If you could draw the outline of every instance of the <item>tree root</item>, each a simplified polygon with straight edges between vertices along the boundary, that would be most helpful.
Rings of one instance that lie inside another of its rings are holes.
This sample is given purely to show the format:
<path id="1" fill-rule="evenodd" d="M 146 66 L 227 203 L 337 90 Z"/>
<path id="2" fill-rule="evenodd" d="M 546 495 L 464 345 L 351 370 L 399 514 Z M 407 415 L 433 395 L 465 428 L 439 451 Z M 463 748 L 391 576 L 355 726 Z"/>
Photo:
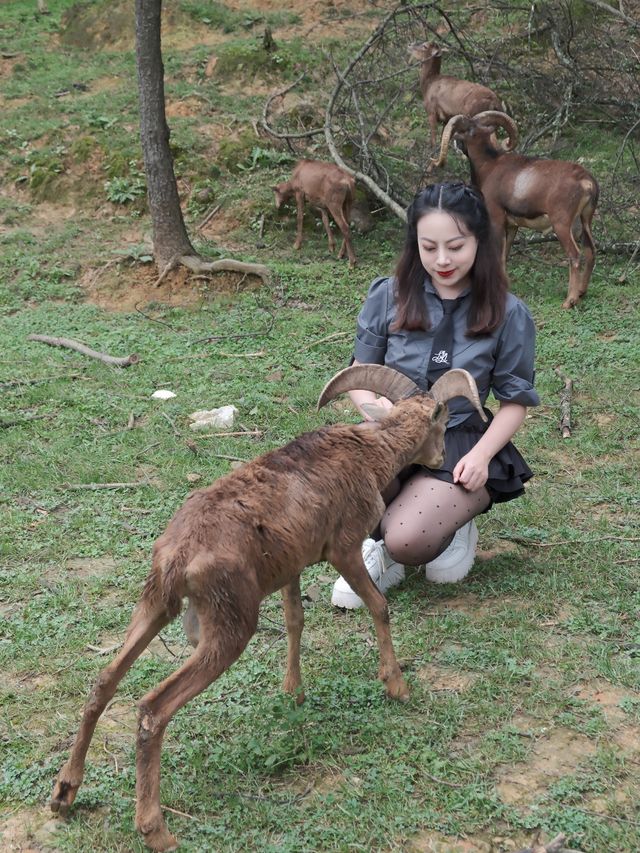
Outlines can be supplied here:
<path id="1" fill-rule="evenodd" d="M 196 255 L 182 255 L 177 259 L 177 263 L 184 265 L 193 272 L 198 273 L 226 271 L 238 272 L 255 275 L 261 278 L 265 284 L 269 284 L 271 277 L 270 269 L 264 265 L 240 261 L 233 259 L 221 259 L 213 261 L 206 261 Z"/>

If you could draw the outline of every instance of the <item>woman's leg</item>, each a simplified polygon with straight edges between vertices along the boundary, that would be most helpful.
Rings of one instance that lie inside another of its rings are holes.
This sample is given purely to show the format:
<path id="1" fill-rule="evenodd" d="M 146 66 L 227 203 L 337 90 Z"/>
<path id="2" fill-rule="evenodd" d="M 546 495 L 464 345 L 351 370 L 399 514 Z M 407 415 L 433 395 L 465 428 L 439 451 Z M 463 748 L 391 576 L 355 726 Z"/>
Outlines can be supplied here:
<path id="1" fill-rule="evenodd" d="M 462 486 L 450 484 L 430 476 L 427 472 L 419 472 L 406 481 L 398 495 L 388 506 L 381 522 L 381 529 L 386 548 L 391 557 L 400 563 L 410 565 L 421 565 L 431 561 L 446 549 L 456 531 L 486 509 L 491 501 L 488 491 L 484 487 L 475 492 L 468 492 Z"/>

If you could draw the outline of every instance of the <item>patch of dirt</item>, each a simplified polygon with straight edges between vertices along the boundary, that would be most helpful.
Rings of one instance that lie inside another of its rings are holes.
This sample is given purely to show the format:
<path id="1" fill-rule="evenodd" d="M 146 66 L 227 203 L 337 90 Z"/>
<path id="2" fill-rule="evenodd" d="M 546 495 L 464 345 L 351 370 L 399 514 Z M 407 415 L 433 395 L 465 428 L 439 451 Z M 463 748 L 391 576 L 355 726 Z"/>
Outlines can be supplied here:
<path id="1" fill-rule="evenodd" d="M 157 287 L 158 272 L 153 264 L 138 265 L 110 264 L 100 268 L 87 270 L 80 279 L 80 285 L 85 291 L 88 301 L 108 310 L 130 312 L 153 303 L 160 303 L 164 305 L 198 306 L 218 294 L 234 293 L 243 290 L 256 289 L 262 285 L 260 277 L 233 272 L 213 272 L 205 279 L 201 276 L 195 276 L 184 267 L 169 273 Z"/>
<path id="2" fill-rule="evenodd" d="M 626 720 L 627 716 L 620 704 L 624 699 L 639 699 L 639 694 L 633 691 L 617 687 L 604 680 L 595 680 L 578 686 L 573 695 L 577 698 L 589 702 L 598 706 L 610 725 L 616 726 Z"/>
<path id="3" fill-rule="evenodd" d="M 429 690 L 433 692 L 444 692 L 463 693 L 474 684 L 478 677 L 475 673 L 455 671 L 435 664 L 428 664 L 417 671 L 417 678 L 421 681 L 425 682 Z"/>
<path id="4" fill-rule="evenodd" d="M 534 743 L 529 761 L 503 768 L 497 774 L 496 790 L 504 803 L 512 805 L 528 804 L 550 785 L 558 779 L 566 775 L 573 775 L 581 763 L 596 752 L 596 744 L 585 736 L 565 728 L 560 727 L 548 732 L 544 732 Z"/>
<path id="5" fill-rule="evenodd" d="M 12 674 L 5 671 L 0 674 L 0 689 L 9 691 L 26 692 L 40 690 L 51 690 L 55 683 L 54 676 L 46 674 L 29 672 Z"/>
<path id="6" fill-rule="evenodd" d="M 64 823 L 52 817 L 50 811 L 44 808 L 40 809 L 33 808 L 20 810 L 6 817 L 0 817 L 0 835 L 1 849 L 7 853 L 47 853 L 54 850 L 53 835 Z"/>
<path id="7" fill-rule="evenodd" d="M 491 548 L 487 549 L 478 548 L 476 554 L 476 559 L 481 562 L 485 562 L 503 554 L 514 553 L 512 552 L 518 551 L 521 546 L 517 543 L 509 540 L 500 539 Z"/>
<path id="8" fill-rule="evenodd" d="M 475 834 L 473 838 L 453 838 L 434 831 L 428 831 L 420 834 L 402 848 L 409 853 L 506 853 L 528 847 L 532 844 L 531 838 L 520 833 L 516 837 L 496 835 L 491 832 Z M 537 843 L 546 843 L 549 839 L 541 840 Z"/>
<path id="9" fill-rule="evenodd" d="M 64 566 L 65 570 L 73 573 L 75 577 L 81 578 L 98 577 L 113 572 L 118 566 L 118 562 L 112 557 L 104 556 L 96 558 L 80 557 L 67 560 Z"/>

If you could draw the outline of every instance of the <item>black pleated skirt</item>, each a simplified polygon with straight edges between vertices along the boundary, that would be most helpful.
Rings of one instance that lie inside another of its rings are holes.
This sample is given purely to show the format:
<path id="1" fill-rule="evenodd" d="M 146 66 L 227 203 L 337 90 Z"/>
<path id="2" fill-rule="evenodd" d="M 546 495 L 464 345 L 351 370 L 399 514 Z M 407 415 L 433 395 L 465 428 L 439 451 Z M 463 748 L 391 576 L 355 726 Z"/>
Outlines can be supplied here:
<path id="1" fill-rule="evenodd" d="M 488 480 L 485 484 L 493 503 L 507 502 L 524 494 L 524 484 L 532 477 L 533 473 L 522 456 L 513 443 L 509 442 L 490 460 Z M 440 469 L 421 468 L 435 478 L 446 482 L 453 483 L 452 473 L 458 461 L 472 449 L 487 429 L 492 418 L 492 413 L 485 409 L 488 419 L 487 423 L 483 422 L 479 415 L 475 413 L 459 426 L 445 430 L 445 461 Z"/>

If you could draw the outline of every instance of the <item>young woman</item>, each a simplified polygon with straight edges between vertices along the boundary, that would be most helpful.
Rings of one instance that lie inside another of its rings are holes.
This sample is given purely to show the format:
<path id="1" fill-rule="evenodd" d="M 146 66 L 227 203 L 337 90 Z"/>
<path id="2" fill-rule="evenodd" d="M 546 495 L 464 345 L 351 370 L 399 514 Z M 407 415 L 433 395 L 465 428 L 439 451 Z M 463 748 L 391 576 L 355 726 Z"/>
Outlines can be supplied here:
<path id="1" fill-rule="evenodd" d="M 364 540 L 362 557 L 373 580 L 383 592 L 404 579 L 404 565 L 424 565 L 427 580 L 450 583 L 464 578 L 473 564 L 479 531 L 473 519 L 496 503 L 520 497 L 532 472 L 511 441 L 526 416 L 527 407 L 540 403 L 534 384 L 535 325 L 526 306 L 508 290 L 508 281 L 502 267 L 481 193 L 463 183 L 445 183 L 429 186 L 417 194 L 408 211 L 406 241 L 394 277 L 375 279 L 359 316 L 353 362 L 385 364 L 405 373 L 426 391 L 441 373 L 453 367 L 467 369 L 475 378 L 483 404 L 491 390 L 500 407 L 486 425 L 461 397 L 449 404 L 450 416 L 445 436 L 446 456 L 441 470 L 412 466 L 391 483 L 383 496 L 388 506 L 379 526 L 381 538 Z M 353 609 L 363 603 L 342 577 L 334 585 L 332 604 Z M 350 398 L 368 420 L 361 406 L 376 399 L 371 391 L 353 391 Z M 390 401 L 376 400 L 390 407 Z"/>

